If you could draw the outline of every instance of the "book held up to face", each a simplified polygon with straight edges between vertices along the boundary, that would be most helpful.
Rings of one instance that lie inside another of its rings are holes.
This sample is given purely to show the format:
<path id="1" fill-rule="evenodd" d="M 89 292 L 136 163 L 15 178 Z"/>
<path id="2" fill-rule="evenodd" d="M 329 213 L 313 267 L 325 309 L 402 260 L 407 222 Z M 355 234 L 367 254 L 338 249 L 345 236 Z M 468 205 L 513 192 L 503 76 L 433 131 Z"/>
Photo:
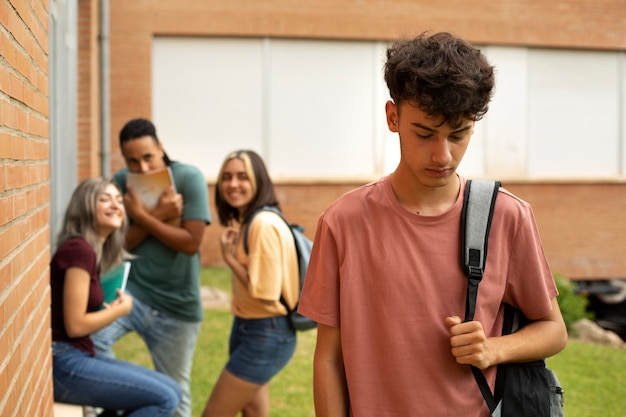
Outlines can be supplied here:
<path id="1" fill-rule="evenodd" d="M 126 176 L 127 184 L 131 185 L 133 189 L 139 196 L 145 209 L 151 211 L 156 207 L 162 194 L 171 186 L 176 194 L 176 188 L 170 166 L 145 173 L 126 172 Z M 180 226 L 180 218 L 168 220 L 167 223 L 177 226 Z"/>

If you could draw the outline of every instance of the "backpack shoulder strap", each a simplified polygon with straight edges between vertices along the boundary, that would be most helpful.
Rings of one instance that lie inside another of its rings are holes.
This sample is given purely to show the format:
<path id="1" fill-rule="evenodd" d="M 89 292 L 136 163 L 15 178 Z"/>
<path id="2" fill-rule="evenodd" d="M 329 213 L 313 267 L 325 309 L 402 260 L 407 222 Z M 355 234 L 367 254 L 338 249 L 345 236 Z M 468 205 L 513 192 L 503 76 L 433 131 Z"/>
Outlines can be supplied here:
<path id="1" fill-rule="evenodd" d="M 461 265 L 468 279 L 468 290 L 465 317 L 465 321 L 473 320 L 475 309 L 478 285 L 482 278 L 484 271 L 487 254 L 488 240 L 495 203 L 501 183 L 497 181 L 485 180 L 468 180 L 465 189 L 461 219 Z"/>
<path id="2" fill-rule="evenodd" d="M 468 180 L 465 189 L 461 219 L 461 257 L 461 265 L 468 279 L 465 315 L 465 321 L 471 321 L 474 317 L 479 284 L 482 279 L 486 263 L 489 233 L 496 200 L 501 183 L 497 181 L 485 180 Z M 493 394 L 483 373 L 480 369 L 472 366 L 471 370 L 483 397 L 492 414 L 497 406 L 497 401 Z"/>
<path id="3" fill-rule="evenodd" d="M 244 250 L 247 255 L 249 251 L 248 240 L 249 228 L 251 224 L 253 219 L 256 215 L 262 211 L 271 211 L 279 215 L 288 226 L 290 226 L 289 222 L 288 222 L 279 209 L 274 206 L 264 206 L 255 210 L 250 216 L 244 229 L 243 237 L 244 241 L 243 240 Z"/>

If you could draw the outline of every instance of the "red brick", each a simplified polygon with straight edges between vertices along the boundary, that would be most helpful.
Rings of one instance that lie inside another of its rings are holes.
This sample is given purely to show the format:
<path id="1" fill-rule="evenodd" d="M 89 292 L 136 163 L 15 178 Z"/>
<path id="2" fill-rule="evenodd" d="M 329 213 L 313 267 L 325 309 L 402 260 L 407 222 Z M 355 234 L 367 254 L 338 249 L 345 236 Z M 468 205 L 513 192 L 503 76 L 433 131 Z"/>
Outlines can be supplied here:
<path id="1" fill-rule="evenodd" d="M 49 260 L 49 163 L 48 124 L 47 69 L 48 28 L 47 1 L 27 2 L 23 0 L 14 0 L 8 8 L 9 2 L 0 2 L 0 22 L 10 35 L 0 34 L 0 48 L 5 64 L 0 66 L 0 96 L 5 97 L 0 103 L 1 124 L 8 133 L 0 133 L 0 258 L 3 262 L 0 272 L 0 353 L 2 361 L 0 372 L 0 415 L 32 415 L 52 417 L 52 409 L 50 333 L 48 264 Z"/>

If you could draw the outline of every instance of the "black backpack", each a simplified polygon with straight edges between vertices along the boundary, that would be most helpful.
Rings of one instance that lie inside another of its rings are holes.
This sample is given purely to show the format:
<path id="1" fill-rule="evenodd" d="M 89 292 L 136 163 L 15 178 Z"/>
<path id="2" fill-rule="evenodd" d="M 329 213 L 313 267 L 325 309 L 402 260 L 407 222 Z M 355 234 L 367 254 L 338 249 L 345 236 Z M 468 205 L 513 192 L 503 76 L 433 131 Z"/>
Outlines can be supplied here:
<path id="1" fill-rule="evenodd" d="M 263 206 L 252 213 L 244 230 L 244 249 L 247 255 L 249 249 L 247 240 L 250 225 L 254 217 L 261 211 L 271 211 L 279 215 L 289 227 L 293 235 L 298 259 L 299 281 L 299 289 L 298 302 L 304 283 L 311 253 L 313 242 L 305 236 L 303 227 L 299 225 L 289 223 L 279 210 L 273 206 Z M 281 295 L 280 301 L 286 307 L 291 324 L 294 329 L 301 331 L 313 329 L 317 326 L 316 322 L 302 315 L 297 312 L 298 303 L 291 310 Z"/>
<path id="2" fill-rule="evenodd" d="M 563 390 L 554 372 L 546 367 L 545 359 L 530 362 L 502 364 L 498 365 L 495 389 L 492 393 L 484 375 L 480 369 L 471 366 L 473 375 L 493 417 L 563 417 Z M 489 232 L 498 190 L 501 185 L 499 181 L 479 180 L 468 180 L 466 184 L 461 221 L 461 265 L 468 279 L 468 284 L 465 314 L 465 321 L 473 320 L 478 292 L 478 287 L 483 275 L 487 254 Z M 526 319 L 521 311 L 505 303 L 505 310 L 502 334 L 506 335 L 515 332 L 525 324 Z"/>

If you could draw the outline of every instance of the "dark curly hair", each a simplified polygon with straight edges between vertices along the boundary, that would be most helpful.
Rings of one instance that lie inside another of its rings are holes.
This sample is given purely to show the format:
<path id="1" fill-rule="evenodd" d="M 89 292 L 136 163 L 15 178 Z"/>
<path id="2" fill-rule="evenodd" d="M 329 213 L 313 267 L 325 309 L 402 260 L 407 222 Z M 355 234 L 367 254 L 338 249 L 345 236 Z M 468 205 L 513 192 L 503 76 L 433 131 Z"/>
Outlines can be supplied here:
<path id="1" fill-rule="evenodd" d="M 481 119 L 488 110 L 488 105 L 491 99 L 494 86 L 494 70 L 482 53 L 467 42 L 448 33 L 442 32 L 428 36 L 425 32 L 413 39 L 395 42 L 387 51 L 387 61 L 384 67 L 384 76 L 392 98 L 397 105 L 406 100 L 431 116 L 444 116 L 444 122 L 455 128 L 461 125 L 462 119 L 477 121 Z"/>
<path id="2" fill-rule="evenodd" d="M 146 136 L 152 137 L 156 144 L 160 143 L 156 132 L 156 128 L 150 120 L 142 118 L 136 118 L 130 120 L 124 125 L 119 134 L 119 139 L 120 147 L 122 147 L 126 142 Z M 169 166 L 171 164 L 171 160 L 167 154 L 168 153 L 163 152 L 163 158 L 165 165 Z"/>

